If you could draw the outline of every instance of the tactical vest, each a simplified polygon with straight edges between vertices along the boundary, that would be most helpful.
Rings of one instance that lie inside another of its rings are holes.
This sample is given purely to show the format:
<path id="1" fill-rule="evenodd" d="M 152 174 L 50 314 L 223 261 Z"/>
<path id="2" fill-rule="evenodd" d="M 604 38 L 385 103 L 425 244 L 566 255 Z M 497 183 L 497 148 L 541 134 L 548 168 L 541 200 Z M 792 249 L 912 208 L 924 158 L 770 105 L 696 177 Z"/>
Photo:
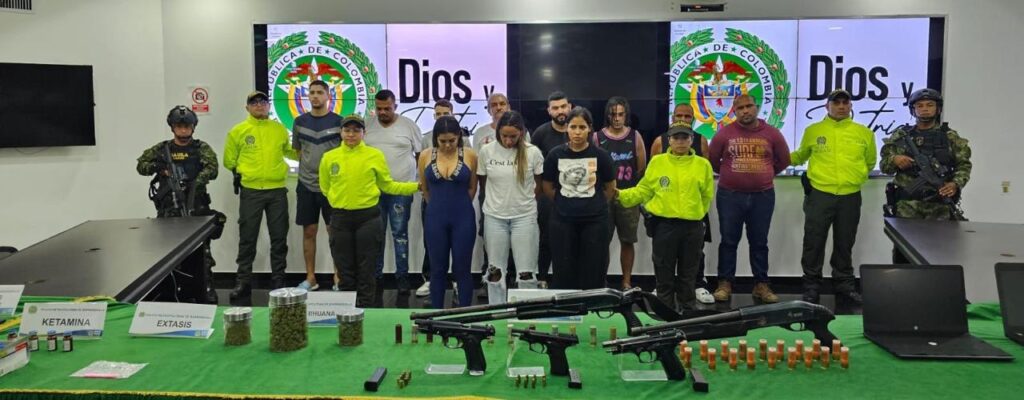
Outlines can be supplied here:
<path id="1" fill-rule="evenodd" d="M 202 142 L 194 138 L 187 146 L 175 146 L 171 140 L 164 141 L 158 154 L 158 159 L 164 159 L 169 150 L 174 165 L 182 169 L 187 183 L 193 182 L 203 167 L 201 160 L 200 149 Z M 158 172 L 154 176 L 150 183 L 149 196 L 158 212 L 158 217 L 173 216 L 180 216 L 178 211 L 174 210 L 170 186 L 168 182 L 169 178 Z M 192 205 L 196 211 L 208 209 L 211 201 L 204 185 L 187 185 L 183 189 L 187 197 L 191 197 Z M 181 199 L 186 202 L 189 199 Z"/>
<path id="2" fill-rule="evenodd" d="M 949 128 L 944 122 L 939 128 L 921 132 L 915 126 L 905 125 L 904 130 L 907 134 L 907 140 L 913 141 L 920 153 L 932 160 L 932 166 L 937 174 L 945 179 L 952 175 L 956 167 L 956 161 L 952 154 L 951 143 L 948 136 Z M 917 175 L 916 172 L 909 172 L 913 175 Z M 905 148 L 909 154 L 909 149 Z"/>
<path id="3" fill-rule="evenodd" d="M 172 161 L 183 169 L 187 180 L 194 180 L 198 174 L 202 169 L 200 150 L 201 142 L 194 138 L 187 146 L 179 146 L 169 140 L 164 142 L 164 146 L 168 148 L 172 157 Z M 160 156 L 163 156 L 163 151 Z"/>

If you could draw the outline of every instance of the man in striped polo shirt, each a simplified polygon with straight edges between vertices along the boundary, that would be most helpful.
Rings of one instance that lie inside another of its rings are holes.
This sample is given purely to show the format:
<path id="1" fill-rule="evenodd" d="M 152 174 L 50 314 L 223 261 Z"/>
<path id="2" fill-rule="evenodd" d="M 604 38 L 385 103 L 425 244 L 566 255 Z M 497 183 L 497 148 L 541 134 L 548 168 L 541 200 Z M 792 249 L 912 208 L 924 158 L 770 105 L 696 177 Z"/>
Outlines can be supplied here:
<path id="1" fill-rule="evenodd" d="M 333 97 L 330 88 L 324 81 L 317 80 L 310 83 L 308 97 L 312 110 L 297 117 L 293 124 L 292 145 L 299 155 L 299 182 L 296 189 L 297 204 L 296 224 L 303 227 L 303 253 L 306 271 L 306 279 L 297 286 L 307 290 L 317 290 L 319 286 L 315 278 L 316 246 L 320 217 L 322 215 L 326 223 L 330 223 L 331 207 L 327 199 L 321 192 L 318 179 L 318 170 L 321 159 L 324 153 L 339 146 L 340 142 L 340 123 L 342 118 L 329 110 L 328 105 Z M 333 290 L 337 291 L 339 279 L 335 268 L 331 269 L 335 271 Z"/>

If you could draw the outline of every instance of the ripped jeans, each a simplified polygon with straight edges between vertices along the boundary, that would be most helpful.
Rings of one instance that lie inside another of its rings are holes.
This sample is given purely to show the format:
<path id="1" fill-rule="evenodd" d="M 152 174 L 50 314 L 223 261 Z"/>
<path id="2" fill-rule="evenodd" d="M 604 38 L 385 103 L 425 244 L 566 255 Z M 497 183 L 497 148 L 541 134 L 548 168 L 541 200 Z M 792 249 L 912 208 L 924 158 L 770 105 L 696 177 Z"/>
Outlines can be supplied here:
<path id="1" fill-rule="evenodd" d="M 505 275 L 507 268 L 509 250 L 511 249 L 513 257 L 518 273 L 516 277 L 517 286 L 522 289 L 538 289 L 537 270 L 538 247 L 539 241 L 539 228 L 535 214 L 512 219 L 504 219 L 484 214 L 484 238 L 490 264 L 485 272 L 485 279 L 488 285 L 488 298 L 490 304 L 506 303 L 507 291 Z"/>
<path id="2" fill-rule="evenodd" d="M 395 258 L 395 279 L 405 278 L 408 273 L 408 255 L 409 251 L 408 230 L 408 224 L 410 219 L 413 196 L 401 196 L 381 194 L 378 205 L 381 211 L 381 218 L 385 228 L 390 224 Z M 377 261 L 375 274 L 377 279 L 381 278 L 383 274 L 386 240 L 381 240 L 381 247 Z"/>

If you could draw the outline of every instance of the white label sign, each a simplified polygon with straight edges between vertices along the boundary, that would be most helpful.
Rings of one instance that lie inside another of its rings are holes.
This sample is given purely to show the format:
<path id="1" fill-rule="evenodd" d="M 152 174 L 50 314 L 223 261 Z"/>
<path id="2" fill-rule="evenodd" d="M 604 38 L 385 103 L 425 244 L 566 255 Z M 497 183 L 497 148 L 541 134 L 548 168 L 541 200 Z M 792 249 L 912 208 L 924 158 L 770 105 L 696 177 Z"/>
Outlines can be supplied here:
<path id="1" fill-rule="evenodd" d="M 209 338 L 213 331 L 211 327 L 216 313 L 217 305 L 209 305 L 181 303 L 139 302 L 129 332 L 131 336 L 183 338 Z"/>
<path id="2" fill-rule="evenodd" d="M 507 294 L 508 298 L 508 302 L 512 302 L 540 298 L 550 297 L 559 294 L 578 292 L 581 290 L 549 289 L 509 289 Z M 509 321 L 511 322 L 570 322 L 577 323 L 582 322 L 583 315 L 569 316 L 532 319 L 515 319 Z"/>
<path id="3" fill-rule="evenodd" d="M 308 326 L 313 327 L 337 327 L 337 314 L 342 311 L 355 308 L 356 296 L 356 292 L 309 292 L 307 299 L 307 316 Z"/>
<path id="4" fill-rule="evenodd" d="M 0 316 L 13 316 L 17 307 L 19 301 L 24 289 L 24 285 L 0 285 Z"/>
<path id="5" fill-rule="evenodd" d="M 20 335 L 27 335 L 34 331 L 40 335 L 45 335 L 52 331 L 59 334 L 70 334 L 78 338 L 97 339 L 102 336 L 104 327 L 107 308 L 107 302 L 95 302 L 93 303 L 31 303 L 25 304 L 20 329 Z"/>
<path id="6" fill-rule="evenodd" d="M 23 337 L 21 339 L 11 342 L 7 342 L 6 347 L 0 350 L 0 377 L 1 377 L 23 367 L 29 362 L 29 351 L 27 338 Z"/>

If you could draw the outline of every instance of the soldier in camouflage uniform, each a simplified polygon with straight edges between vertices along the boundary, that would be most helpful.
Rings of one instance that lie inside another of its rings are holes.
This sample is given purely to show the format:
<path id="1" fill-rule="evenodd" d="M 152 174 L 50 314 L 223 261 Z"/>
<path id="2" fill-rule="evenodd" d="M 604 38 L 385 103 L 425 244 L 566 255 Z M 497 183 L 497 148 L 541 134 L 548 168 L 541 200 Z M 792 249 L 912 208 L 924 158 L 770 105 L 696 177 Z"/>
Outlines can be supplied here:
<path id="1" fill-rule="evenodd" d="M 168 113 L 167 122 L 174 136 L 172 140 L 162 141 L 144 151 L 137 161 L 137 170 L 140 175 L 147 176 L 154 175 L 150 189 L 150 197 L 156 208 L 158 218 L 178 217 L 188 215 L 215 215 L 215 231 L 203 245 L 206 279 L 206 302 L 217 304 L 217 296 L 212 284 L 212 268 L 215 264 L 210 251 L 210 240 L 219 237 L 226 219 L 224 215 L 210 208 L 211 201 L 206 188 L 207 184 L 218 176 L 218 165 L 217 156 L 210 145 L 192 137 L 198 121 L 197 115 L 185 106 L 177 106 Z M 175 201 L 170 185 L 173 167 L 182 173 L 183 180 L 181 184 L 185 197 Z"/>
<path id="2" fill-rule="evenodd" d="M 962 190 L 969 180 L 972 168 L 970 147 L 967 140 L 940 121 L 943 99 L 937 90 L 925 88 L 912 93 L 908 101 L 911 114 L 916 118 L 916 125 L 905 125 L 900 127 L 887 138 L 881 150 L 880 168 L 883 173 L 896 175 L 887 187 L 886 215 L 905 218 L 940 220 L 964 220 L 959 207 L 959 201 Z M 922 184 L 920 166 L 915 162 L 914 153 L 908 141 L 912 141 L 918 152 L 931 162 L 931 168 L 942 181 L 942 185 Z M 893 255 L 894 262 L 905 263 L 906 259 L 895 249 Z"/>

